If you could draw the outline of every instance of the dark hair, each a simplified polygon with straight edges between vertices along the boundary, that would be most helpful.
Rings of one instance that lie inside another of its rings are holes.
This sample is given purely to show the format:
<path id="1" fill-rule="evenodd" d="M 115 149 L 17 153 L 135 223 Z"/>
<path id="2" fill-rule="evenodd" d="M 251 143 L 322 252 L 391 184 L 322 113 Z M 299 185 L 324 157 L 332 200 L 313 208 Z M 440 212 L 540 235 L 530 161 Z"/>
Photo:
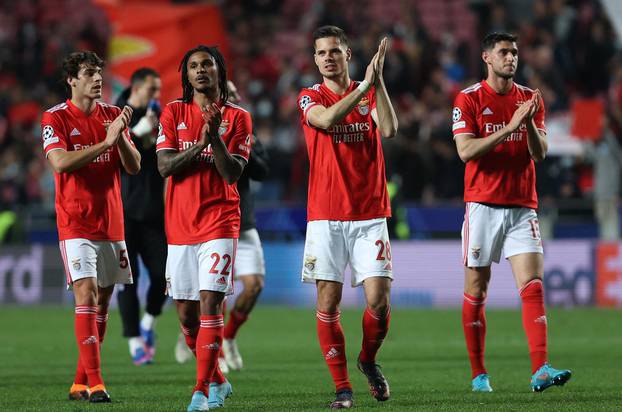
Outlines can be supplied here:
<path id="1" fill-rule="evenodd" d="M 148 67 L 142 67 L 133 72 L 130 79 L 130 83 L 132 86 L 140 83 L 144 82 L 147 77 L 152 76 L 157 78 L 161 78 L 160 77 L 159 73 L 153 69 Z"/>
<path id="2" fill-rule="evenodd" d="M 216 46 L 212 46 L 198 45 L 198 46 L 186 52 L 177 70 L 181 72 L 181 80 L 183 93 L 182 102 L 189 103 L 192 101 L 194 90 L 188 79 L 187 63 L 192 54 L 199 52 L 205 52 L 211 55 L 216 63 L 218 70 L 218 82 L 221 100 L 223 104 L 228 101 L 228 93 L 226 68 L 224 58 Z"/>
<path id="3" fill-rule="evenodd" d="M 77 78 L 82 65 L 94 66 L 104 69 L 105 63 L 95 52 L 89 51 L 81 51 L 79 52 L 74 52 L 70 54 L 64 59 L 62 63 L 63 77 L 62 81 L 67 91 L 71 94 L 71 88 L 66 80 L 69 78 Z"/>
<path id="4" fill-rule="evenodd" d="M 517 36 L 510 33 L 504 32 L 494 32 L 487 34 L 484 38 L 482 42 L 482 50 L 488 50 L 493 49 L 495 45 L 499 42 L 503 41 L 516 42 L 518 38 Z"/>
<path id="5" fill-rule="evenodd" d="M 330 25 L 326 25 L 318 28 L 312 34 L 314 48 L 315 47 L 315 43 L 317 39 L 329 37 L 337 37 L 342 45 L 348 46 L 348 39 L 343 29 L 339 28 L 340 27 Z"/>

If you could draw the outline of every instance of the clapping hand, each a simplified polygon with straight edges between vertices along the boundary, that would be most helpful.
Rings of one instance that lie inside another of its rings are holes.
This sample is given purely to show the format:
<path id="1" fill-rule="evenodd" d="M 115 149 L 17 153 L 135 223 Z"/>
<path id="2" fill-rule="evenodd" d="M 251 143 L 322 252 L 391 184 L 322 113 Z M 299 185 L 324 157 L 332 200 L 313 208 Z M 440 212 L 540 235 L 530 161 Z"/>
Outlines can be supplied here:
<path id="1" fill-rule="evenodd" d="M 122 131 L 126 129 L 131 119 L 132 113 L 132 107 L 125 105 L 121 112 L 107 127 L 107 133 L 105 141 L 111 146 L 115 145 L 121 135 Z"/>
<path id="2" fill-rule="evenodd" d="M 202 117 L 205 123 L 204 124 L 201 131 L 201 139 L 198 143 L 205 147 L 219 137 L 218 130 L 222 121 L 222 115 L 224 111 L 224 107 L 220 108 L 214 103 L 203 108 Z"/>

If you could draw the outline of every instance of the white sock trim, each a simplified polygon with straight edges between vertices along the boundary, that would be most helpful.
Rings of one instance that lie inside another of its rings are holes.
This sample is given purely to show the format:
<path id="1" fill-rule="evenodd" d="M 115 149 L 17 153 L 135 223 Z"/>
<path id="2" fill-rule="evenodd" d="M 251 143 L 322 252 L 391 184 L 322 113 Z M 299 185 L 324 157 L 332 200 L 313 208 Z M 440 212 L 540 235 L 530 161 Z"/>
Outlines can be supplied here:
<path id="1" fill-rule="evenodd" d="M 156 319 L 154 316 L 148 313 L 145 313 L 142 318 L 140 324 L 142 329 L 148 330 L 152 330 L 154 328 Z"/>

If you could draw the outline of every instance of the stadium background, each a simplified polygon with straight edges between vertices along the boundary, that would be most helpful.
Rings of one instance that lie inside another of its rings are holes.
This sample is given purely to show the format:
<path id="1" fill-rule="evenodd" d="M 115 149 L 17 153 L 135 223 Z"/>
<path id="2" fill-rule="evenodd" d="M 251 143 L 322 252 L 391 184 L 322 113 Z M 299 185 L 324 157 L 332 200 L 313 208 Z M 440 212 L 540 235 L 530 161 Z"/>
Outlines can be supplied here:
<path id="1" fill-rule="evenodd" d="M 185 50 L 199 43 L 219 45 L 227 59 L 231 79 L 235 81 L 253 118 L 255 131 L 271 156 L 271 174 L 265 182 L 252 184 L 257 201 L 257 224 L 264 245 L 267 269 L 266 283 L 256 317 L 269 322 L 270 311 L 287 306 L 296 317 L 313 311 L 293 309 L 314 306 L 314 289 L 299 282 L 306 213 L 305 205 L 308 164 L 296 106 L 297 91 L 320 81 L 311 56 L 310 32 L 321 24 L 336 24 L 348 31 L 353 51 L 351 76 L 360 79 L 381 35 L 387 34 L 393 39 L 385 68 L 385 81 L 399 118 L 399 135 L 384 146 L 394 216 L 391 227 L 394 272 L 393 307 L 407 319 L 423 315 L 440 325 L 453 321 L 457 357 L 466 380 L 466 359 L 456 316 L 463 292 L 459 234 L 463 215 L 462 193 L 464 168 L 451 137 L 450 113 L 453 97 L 461 89 L 483 78 L 479 41 L 487 31 L 498 29 L 518 33 L 520 56 L 517 82 L 542 90 L 547 110 L 549 156 L 537 165 L 541 231 L 545 242 L 545 286 L 547 305 L 568 329 L 574 316 L 594 326 L 595 341 L 611 333 L 622 306 L 622 252 L 619 198 L 622 157 L 622 66 L 621 61 L 622 3 L 615 0 L 445 0 L 359 1 L 331 0 L 135 1 L 28 0 L 0 2 L 0 318 L 4 359 L 19 349 L 6 330 L 13 322 L 29 324 L 39 309 L 70 320 L 72 296 L 66 292 L 55 227 L 53 176 L 40 148 L 40 112 L 64 99 L 58 68 L 65 53 L 88 48 L 107 58 L 104 101 L 113 102 L 135 68 L 151 65 L 163 75 L 163 102 L 180 96 L 178 64 Z M 518 318 L 519 299 L 508 264 L 504 262 L 494 267 L 488 307 L 499 307 L 498 319 Z M 106 345 L 121 347 L 119 356 L 126 356 L 118 330 L 119 318 L 115 313 Z M 361 307 L 361 291 L 345 288 L 344 307 Z M 169 306 L 158 332 L 165 336 L 164 324 L 171 328 L 169 341 L 178 332 Z M 576 359 L 580 350 L 599 347 L 588 340 L 584 347 L 566 348 L 566 359 Z M 600 346 L 604 353 L 622 345 L 619 333 Z M 526 354 L 526 344 L 518 325 L 512 332 L 517 347 Z M 34 329 L 24 327 L 22 341 L 37 336 Z M 415 324 L 401 323 L 404 330 L 421 325 Z M 317 344 L 313 340 L 306 343 L 312 352 Z M 360 320 L 352 314 L 352 330 Z M 144 292 L 147 276 L 139 284 Z"/>

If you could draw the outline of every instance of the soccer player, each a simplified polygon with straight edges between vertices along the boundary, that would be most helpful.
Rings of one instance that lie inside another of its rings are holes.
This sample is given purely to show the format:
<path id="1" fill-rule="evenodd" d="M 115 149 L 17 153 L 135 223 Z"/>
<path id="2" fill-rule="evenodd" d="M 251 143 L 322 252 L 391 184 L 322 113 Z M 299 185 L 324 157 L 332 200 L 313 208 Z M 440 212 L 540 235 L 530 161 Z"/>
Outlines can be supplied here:
<path id="1" fill-rule="evenodd" d="M 44 153 L 55 173 L 55 204 L 61 254 L 65 267 L 68 287 L 73 289 L 75 300 L 75 333 L 79 350 L 78 365 L 69 398 L 73 400 L 88 400 L 92 402 L 111 402 L 101 375 L 100 358 L 100 345 L 104 338 L 110 300 L 115 283 L 132 284 L 132 276 L 124 238 L 123 212 L 120 191 L 120 167 L 131 175 L 140 171 L 140 154 L 133 146 L 126 129 L 133 111 L 128 105 L 121 109 L 101 102 L 104 62 L 92 51 L 72 53 L 63 60 L 64 82 L 72 97 L 43 113 L 41 122 Z"/>
<path id="2" fill-rule="evenodd" d="M 130 263 L 133 270 L 134 284 L 125 286 L 119 290 L 117 295 L 123 327 L 123 336 L 128 338 L 129 351 L 133 361 L 136 365 L 151 363 L 155 353 L 155 320 L 162 312 L 166 297 L 165 292 L 166 286 L 165 271 L 167 247 L 164 225 L 163 177 L 158 173 L 155 143 L 158 132 L 159 98 L 161 83 L 159 74 L 153 69 L 145 67 L 137 70 L 131 76 L 130 85 L 121 95 L 116 104 L 120 107 L 127 104 L 134 110 L 129 124 L 130 134 L 141 155 L 141 172 L 137 175 L 122 174 L 122 194 L 125 223 L 125 235 Z M 139 275 L 138 254 L 148 269 L 149 281 L 144 315 L 140 318 L 140 302 L 138 296 Z"/>
<path id="3" fill-rule="evenodd" d="M 313 33 L 314 59 L 324 82 L 302 90 L 299 95 L 298 102 L 310 163 L 308 199 L 308 221 L 302 273 L 302 281 L 317 284 L 317 330 L 321 351 L 331 373 L 336 389 L 336 398 L 330 408 L 349 408 L 353 407 L 352 388 L 348 375 L 344 334 L 341 326 L 339 305 L 341 300 L 345 267 L 349 264 L 352 271 L 351 283 L 353 287 L 363 285 L 367 306 L 363 318 L 363 337 L 362 348 L 358 357 L 358 367 L 367 378 L 372 396 L 379 401 L 385 401 L 390 397 L 389 385 L 375 361 L 377 353 L 388 331 L 390 316 L 390 289 L 392 277 L 391 255 L 386 219 L 390 214 L 390 205 L 387 191 L 381 137 L 392 138 L 397 132 L 397 119 L 383 81 L 383 68 L 387 45 L 387 38 L 381 41 L 377 52 L 367 67 L 364 80 L 359 82 L 350 79 L 348 65 L 352 53 L 344 30 L 334 26 L 322 26 Z"/>
<path id="4" fill-rule="evenodd" d="M 484 307 L 491 273 L 491 262 L 499 262 L 502 250 L 511 265 L 522 303 L 522 316 L 530 353 L 532 373 L 531 384 L 533 391 L 541 391 L 553 385 L 562 385 L 571 378 L 570 370 L 557 370 L 548 365 L 547 342 L 547 320 L 545 312 L 542 281 L 543 275 L 543 249 L 538 226 L 534 161 L 544 160 L 547 150 L 544 106 L 540 92 L 513 82 L 518 62 L 517 36 L 506 33 L 491 33 L 484 38 L 482 58 L 487 67 L 487 78 L 461 91 L 456 97 L 453 110 L 453 134 L 459 156 L 466 164 L 464 197 L 466 209 L 462 233 L 465 284 L 462 314 L 465 337 L 472 370 L 472 390 L 478 392 L 492 392 L 484 362 L 486 323 Z"/>
<path id="5" fill-rule="evenodd" d="M 221 406 L 233 390 L 218 368 L 218 358 L 223 338 L 223 298 L 233 290 L 233 271 L 240 228 L 239 197 L 235 183 L 241 175 L 248 159 L 251 145 L 252 127 L 250 114 L 238 106 L 228 102 L 226 67 L 223 57 L 217 48 L 201 45 L 188 51 L 182 59 L 180 66 L 183 97 L 166 105 L 160 118 L 161 124 L 157 145 L 158 168 L 163 177 L 170 177 L 167 187 L 165 206 L 165 226 L 168 244 L 166 275 L 169 286 L 169 293 L 175 301 L 180 322 L 188 345 L 197 355 L 196 383 L 188 411 L 202 411 Z"/>
<path id="6" fill-rule="evenodd" d="M 243 368 L 243 362 L 235 338 L 239 329 L 247 320 L 264 285 L 265 266 L 263 252 L 255 220 L 253 195 L 250 189 L 250 179 L 261 181 L 268 175 L 269 171 L 267 154 L 260 142 L 254 137 L 250 156 L 246 168 L 237 183 L 240 200 L 241 219 L 240 234 L 235 264 L 235 277 L 243 284 L 243 289 L 236 299 L 232 308 L 229 313 L 229 317 L 224 329 L 223 352 L 226 366 L 232 370 L 239 370 Z M 230 101 L 238 103 L 241 99 L 236 87 L 230 80 L 228 84 L 229 88 Z"/>

